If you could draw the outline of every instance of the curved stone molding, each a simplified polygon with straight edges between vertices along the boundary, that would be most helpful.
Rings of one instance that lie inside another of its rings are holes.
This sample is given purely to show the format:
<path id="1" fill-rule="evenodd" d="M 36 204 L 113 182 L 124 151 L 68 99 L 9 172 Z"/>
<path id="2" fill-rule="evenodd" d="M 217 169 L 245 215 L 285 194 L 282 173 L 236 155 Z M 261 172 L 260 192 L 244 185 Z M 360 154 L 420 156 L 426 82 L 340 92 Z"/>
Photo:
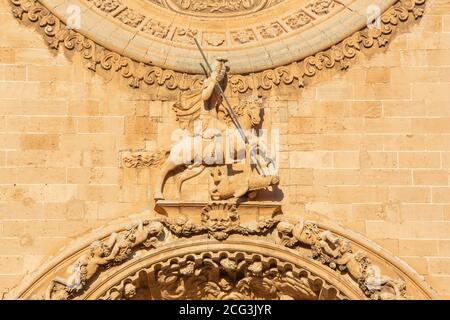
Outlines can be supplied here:
<path id="1" fill-rule="evenodd" d="M 127 226 L 122 222 L 97 231 L 92 235 L 78 241 L 62 252 L 34 275 L 27 279 L 6 298 L 13 299 L 104 299 L 133 298 L 138 288 L 134 285 L 129 284 L 142 272 L 157 282 L 164 292 L 170 291 L 171 284 L 166 281 L 168 274 L 172 274 L 172 280 L 182 279 L 201 283 L 206 292 L 193 294 L 186 287 L 185 298 L 212 299 L 219 288 L 212 288 L 208 283 L 221 270 L 228 274 L 228 292 L 248 298 L 255 297 L 256 289 L 244 292 L 239 291 L 243 281 L 251 281 L 262 276 L 278 288 L 274 295 L 266 294 L 269 299 L 293 298 L 384 299 L 435 299 L 435 294 L 417 274 L 404 264 L 377 246 L 349 231 L 308 221 L 295 220 L 283 215 L 242 224 L 232 206 L 212 204 L 203 210 L 201 222 L 197 224 L 184 216 L 169 218 L 162 216 L 151 219 L 140 218 Z M 213 220 L 208 213 L 222 208 L 230 217 Z M 326 296 L 319 297 L 314 283 L 325 289 Z M 146 292 L 149 299 L 171 298 L 170 294 L 164 297 Z M 208 268 L 201 262 L 199 257 L 207 257 L 211 260 Z M 197 277 L 205 268 L 209 270 L 205 277 Z M 281 282 L 293 284 L 291 288 L 282 287 Z"/>
<path id="2" fill-rule="evenodd" d="M 410 19 L 417 19 L 423 15 L 423 7 L 426 0 L 400 0 L 389 8 L 385 6 L 395 1 L 382 1 L 380 6 L 388 9 L 381 15 L 381 29 L 366 28 L 356 32 L 366 23 L 356 22 L 349 18 L 341 21 L 351 21 L 352 27 L 339 22 L 339 28 L 336 27 L 336 21 L 328 20 L 319 25 L 328 27 L 321 33 L 314 32 L 315 36 L 302 33 L 292 38 L 295 43 L 307 44 L 308 51 L 289 46 L 289 52 L 303 52 L 299 55 L 287 53 L 285 49 L 276 49 L 263 46 L 260 39 L 254 49 L 254 54 L 243 54 L 228 48 L 223 52 L 236 52 L 236 56 L 247 59 L 241 62 L 229 56 L 231 68 L 229 79 L 229 86 L 234 93 L 244 93 L 249 90 L 269 90 L 281 84 L 304 86 L 305 81 L 325 69 L 346 69 L 355 58 L 358 52 L 368 48 L 385 46 L 399 24 Z M 170 49 L 178 57 L 183 56 L 182 63 L 175 57 L 168 59 L 167 50 L 163 50 L 160 44 L 150 39 L 142 38 L 134 31 L 133 42 L 128 38 L 120 38 L 120 33 L 102 40 L 94 33 L 85 34 L 67 28 L 62 21 L 67 4 L 57 6 L 50 10 L 52 0 L 10 0 L 13 5 L 13 13 L 19 20 L 27 20 L 37 26 L 42 32 L 49 46 L 55 50 L 62 46 L 67 50 L 79 52 L 87 62 L 88 69 L 95 71 L 101 69 L 107 72 L 118 73 L 127 80 L 131 87 L 138 88 L 145 84 L 149 86 L 163 86 L 170 90 L 184 90 L 200 88 L 202 76 L 198 67 L 201 57 L 191 42 L 185 52 Z M 158 67 L 158 59 L 154 59 L 146 53 L 160 52 L 165 61 L 171 61 L 178 65 Z M 260 67 L 254 67 L 257 60 L 252 58 L 253 55 L 261 56 L 271 51 L 270 63 L 264 62 Z M 99 28 L 104 28 L 107 18 L 103 17 L 101 22 L 86 18 L 93 27 L 88 29 L 92 32 Z M 114 1 L 103 2 L 96 0 L 100 7 L 111 11 L 115 6 Z M 336 36 L 342 29 L 357 31 L 346 38 Z M 195 32 L 186 29 L 181 31 L 180 36 L 195 37 Z M 138 46 L 145 46 L 145 56 L 133 53 Z M 155 33 L 165 33 L 164 28 L 155 24 Z M 127 29 L 132 22 L 127 19 L 119 29 Z M 211 43 L 221 43 L 220 37 L 211 36 Z M 191 66 L 187 72 L 179 72 L 181 66 Z M 126 47 L 112 46 L 122 41 L 126 41 Z M 219 55 L 221 51 L 213 50 L 208 55 Z M 251 70 L 239 69 L 242 65 L 251 66 Z M 152 23 L 144 18 L 138 25 Z M 88 10 L 83 12 L 83 18 L 92 11 Z M 360 4 L 364 2 L 365 11 L 368 1 L 356 2 Z M 250 36 L 240 33 L 246 40 Z M 286 41 L 273 41 L 284 45 Z M 277 63 L 273 55 L 281 58 Z M 312 9 L 321 12 L 320 6 Z M 353 13 L 361 18 L 357 10 Z M 268 33 L 276 32 L 272 27 Z M 302 18 L 300 14 L 293 21 Z M 286 65 L 272 68 L 281 64 Z M 264 71 L 252 72 L 256 70 Z"/>
<path id="3" fill-rule="evenodd" d="M 367 24 L 367 7 L 375 3 L 383 13 L 395 0 L 384 1 L 374 0 L 285 0 L 275 5 L 259 6 L 248 12 L 240 5 L 233 16 L 221 11 L 236 5 L 239 1 L 223 0 L 193 0 L 180 2 L 180 6 L 189 4 L 189 8 L 174 10 L 174 5 L 163 8 L 145 0 L 76 0 L 60 3 L 54 0 L 40 0 L 43 5 L 66 24 L 68 19 L 68 11 L 75 5 L 79 7 L 82 14 L 78 32 L 109 50 L 122 53 L 139 62 L 149 62 L 161 68 L 190 73 L 202 73 L 201 58 L 193 40 L 194 37 L 202 44 L 207 55 L 214 57 L 220 56 L 229 60 L 234 73 L 256 72 L 289 63 L 303 58 L 322 49 L 324 45 L 329 47 Z M 251 9 L 253 0 L 244 0 L 245 5 Z M 190 7 L 196 8 L 198 17 L 191 15 Z M 179 61 L 179 57 L 183 57 L 183 61 Z"/>

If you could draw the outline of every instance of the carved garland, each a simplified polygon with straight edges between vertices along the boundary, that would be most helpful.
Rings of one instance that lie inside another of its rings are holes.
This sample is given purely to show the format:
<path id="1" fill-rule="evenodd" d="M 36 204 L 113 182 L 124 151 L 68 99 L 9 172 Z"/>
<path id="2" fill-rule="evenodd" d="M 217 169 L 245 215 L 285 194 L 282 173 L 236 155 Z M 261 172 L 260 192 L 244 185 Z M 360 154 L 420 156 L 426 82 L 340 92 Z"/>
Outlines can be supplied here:
<path id="1" fill-rule="evenodd" d="M 68 50 L 80 52 L 83 58 L 88 61 L 87 66 L 90 70 L 95 71 L 99 68 L 108 72 L 117 72 L 128 81 L 129 86 L 133 88 L 140 88 L 143 83 L 150 86 L 163 86 L 170 90 L 186 90 L 200 88 L 203 76 L 177 72 L 138 62 L 106 49 L 80 34 L 67 28 L 62 22 L 40 3 L 35 0 L 10 0 L 14 7 L 12 11 L 15 17 L 22 21 L 27 19 L 41 29 L 50 48 L 57 49 L 61 46 Z M 233 93 L 244 93 L 249 90 L 269 90 L 281 84 L 295 84 L 300 87 L 304 87 L 305 80 L 314 76 L 322 70 L 335 68 L 346 69 L 350 66 L 350 61 L 356 58 L 356 54 L 366 48 L 370 48 L 375 46 L 382 47 L 386 45 L 399 23 L 404 22 L 411 18 L 417 19 L 423 15 L 425 0 L 400 0 L 381 15 L 381 29 L 375 29 L 365 28 L 327 50 L 308 57 L 302 61 L 252 74 L 229 76 L 229 84 Z"/>
<path id="2" fill-rule="evenodd" d="M 346 273 L 355 281 L 365 295 L 371 299 L 407 299 L 405 281 L 398 279 L 392 279 L 381 274 L 378 267 L 371 262 L 366 253 L 362 252 L 354 252 L 346 239 L 337 236 L 327 230 L 322 230 L 313 222 L 303 221 L 294 225 L 284 220 L 282 216 L 261 220 L 253 227 L 241 225 L 235 206 L 231 204 L 219 203 L 213 203 L 203 208 L 201 224 L 196 224 L 184 216 L 173 219 L 163 217 L 151 220 L 139 221 L 120 233 L 114 233 L 105 241 L 101 242 L 97 241 L 91 244 L 89 252 L 81 256 L 73 265 L 71 274 L 66 278 L 57 277 L 52 280 L 45 294 L 36 298 L 45 299 L 73 299 L 83 294 L 93 278 L 102 270 L 120 264 L 132 258 L 134 253 L 139 249 L 152 249 L 161 246 L 166 240 L 169 234 L 177 238 L 187 238 L 199 235 L 207 235 L 219 241 L 225 241 L 231 234 L 263 236 L 270 233 L 275 234 L 278 243 L 291 248 L 306 248 L 310 250 L 311 257 L 339 273 Z M 212 211 L 221 211 L 219 215 L 214 215 Z"/>

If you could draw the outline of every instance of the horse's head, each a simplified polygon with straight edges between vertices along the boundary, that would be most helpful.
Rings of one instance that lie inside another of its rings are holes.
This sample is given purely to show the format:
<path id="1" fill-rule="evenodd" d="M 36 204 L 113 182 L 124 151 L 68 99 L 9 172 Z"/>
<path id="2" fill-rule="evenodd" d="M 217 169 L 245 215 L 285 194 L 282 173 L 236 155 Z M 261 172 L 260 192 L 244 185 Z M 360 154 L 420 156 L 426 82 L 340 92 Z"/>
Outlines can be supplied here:
<path id="1" fill-rule="evenodd" d="M 240 102 L 240 104 L 234 108 L 235 113 L 241 118 L 245 120 L 249 120 L 249 123 L 251 127 L 257 126 L 261 123 L 262 119 L 261 115 L 262 103 L 262 99 L 258 96 L 250 96 Z"/>

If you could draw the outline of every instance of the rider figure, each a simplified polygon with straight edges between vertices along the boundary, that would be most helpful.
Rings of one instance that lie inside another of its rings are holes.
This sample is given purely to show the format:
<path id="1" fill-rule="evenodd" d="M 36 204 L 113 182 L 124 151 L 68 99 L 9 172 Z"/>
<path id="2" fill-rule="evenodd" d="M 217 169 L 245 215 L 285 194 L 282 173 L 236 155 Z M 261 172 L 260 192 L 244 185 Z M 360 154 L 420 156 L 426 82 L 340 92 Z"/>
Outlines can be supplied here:
<path id="1" fill-rule="evenodd" d="M 226 74 L 227 68 L 225 64 L 226 60 L 218 57 L 213 64 L 213 70 L 210 76 L 204 81 L 201 89 L 180 95 L 178 102 L 174 104 L 173 109 L 175 112 L 181 128 L 189 130 L 193 134 L 199 134 L 203 135 L 205 130 L 209 128 L 215 127 L 217 121 L 213 120 L 219 120 L 221 111 L 225 116 L 226 112 L 222 104 L 222 97 L 217 86 L 218 84 L 223 89 L 224 86 L 223 81 Z M 194 129 L 196 121 L 201 121 L 201 129 L 199 133 L 197 128 Z"/>

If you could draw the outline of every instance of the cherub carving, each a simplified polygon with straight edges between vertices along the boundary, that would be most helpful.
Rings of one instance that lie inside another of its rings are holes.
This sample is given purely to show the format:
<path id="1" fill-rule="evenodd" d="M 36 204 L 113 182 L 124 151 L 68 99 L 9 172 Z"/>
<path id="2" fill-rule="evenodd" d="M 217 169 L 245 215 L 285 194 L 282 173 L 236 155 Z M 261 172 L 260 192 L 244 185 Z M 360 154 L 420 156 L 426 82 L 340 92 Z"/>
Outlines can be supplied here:
<path id="1" fill-rule="evenodd" d="M 354 253 L 353 252 L 348 241 L 344 240 L 339 243 L 338 248 L 339 257 L 333 261 L 340 267 L 341 270 L 346 270 L 353 278 L 361 283 L 370 293 L 373 299 L 381 299 L 385 300 L 400 299 L 405 299 L 405 282 L 399 279 L 395 280 L 385 275 L 382 275 L 378 267 L 375 265 L 370 264 L 366 255 L 360 252 Z"/>
<path id="2" fill-rule="evenodd" d="M 404 281 L 400 280 L 394 280 L 386 275 L 382 275 L 377 266 L 372 264 L 366 254 L 360 252 L 354 253 L 348 240 L 342 238 L 335 235 L 328 230 L 320 230 L 314 223 L 302 221 L 294 225 L 284 221 L 280 221 L 277 226 L 281 241 L 285 245 L 291 247 L 299 243 L 310 246 L 314 257 L 318 258 L 324 263 L 328 264 L 332 269 L 336 268 L 341 272 L 345 271 L 358 283 L 360 287 L 367 295 L 373 299 L 405 299 L 406 290 Z"/>
<path id="3" fill-rule="evenodd" d="M 156 221 L 150 222 L 146 220 L 144 221 L 139 221 L 135 223 L 128 228 L 126 233 L 122 234 L 113 233 L 110 238 L 112 245 L 108 259 L 118 262 L 126 259 L 132 248 L 138 245 L 143 244 L 147 247 L 153 246 L 154 247 L 157 242 L 157 237 L 163 232 L 163 225 L 159 222 Z"/>
<path id="4" fill-rule="evenodd" d="M 129 228 L 123 233 L 115 233 L 111 234 L 107 242 L 94 241 L 89 248 L 89 253 L 81 256 L 72 267 L 71 273 L 68 278 L 57 277 L 53 279 L 46 293 L 46 299 L 66 299 L 71 295 L 82 289 L 86 284 L 97 272 L 101 266 L 106 267 L 116 262 L 121 262 L 127 258 L 132 248 L 141 244 L 147 246 L 155 245 L 157 238 L 163 233 L 163 225 L 158 221 L 138 221 Z"/>
<path id="5" fill-rule="evenodd" d="M 295 225 L 293 225 L 285 221 L 278 222 L 277 228 L 280 234 L 283 243 L 288 246 L 292 246 L 298 243 L 311 246 L 319 246 L 327 255 L 334 257 L 338 256 L 337 250 L 332 248 L 331 245 L 336 245 L 340 239 L 327 230 L 319 231 L 314 224 L 303 220 Z"/>
<path id="6" fill-rule="evenodd" d="M 376 266 L 369 266 L 366 271 L 365 280 L 365 284 L 368 289 L 372 291 L 372 298 L 378 300 L 402 300 L 407 299 L 406 292 L 406 286 L 404 281 L 400 279 L 394 280 L 386 275 L 382 275 Z"/>
<path id="7" fill-rule="evenodd" d="M 360 259 L 363 258 L 359 254 L 355 255 L 351 249 L 349 241 L 343 239 L 339 244 L 337 250 L 337 255 L 335 261 L 334 259 L 335 264 L 339 266 L 341 270 L 346 270 L 354 279 L 358 280 L 363 278 L 363 271 L 361 267 Z"/>
<path id="8" fill-rule="evenodd" d="M 81 256 L 72 267 L 72 274 L 66 279 L 61 277 L 57 277 L 53 279 L 51 284 L 48 288 L 46 294 L 46 299 L 66 299 L 68 295 L 82 288 L 91 277 L 96 274 L 100 266 L 110 263 L 113 258 L 106 255 L 115 242 L 111 241 L 106 244 L 96 241 L 91 244 L 89 249 L 89 253 Z"/>

